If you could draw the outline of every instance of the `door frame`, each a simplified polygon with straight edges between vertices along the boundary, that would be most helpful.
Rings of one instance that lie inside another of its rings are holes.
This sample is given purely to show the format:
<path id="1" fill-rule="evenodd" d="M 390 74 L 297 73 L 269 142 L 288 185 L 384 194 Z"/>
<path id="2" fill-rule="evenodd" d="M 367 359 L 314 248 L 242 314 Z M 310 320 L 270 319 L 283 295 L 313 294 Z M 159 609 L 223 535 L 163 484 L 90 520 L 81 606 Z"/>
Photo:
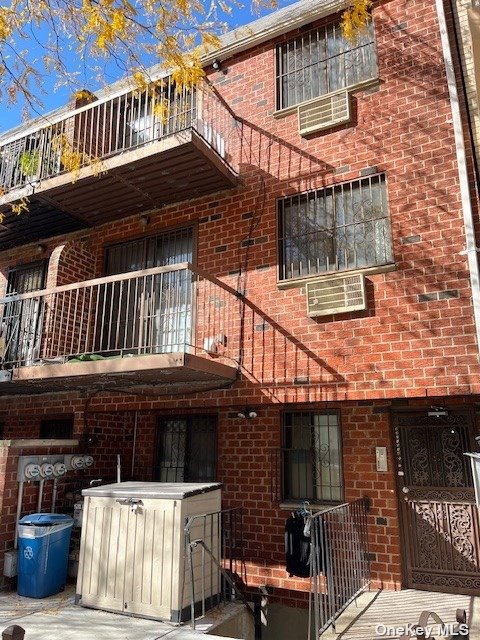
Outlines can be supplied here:
<path id="1" fill-rule="evenodd" d="M 399 426 L 396 422 L 397 417 L 402 415 L 421 416 L 426 416 L 431 406 L 427 406 L 423 408 L 403 406 L 405 407 L 390 407 L 391 436 L 394 464 L 394 471 L 397 502 L 400 547 L 401 579 L 403 588 L 410 588 L 419 589 L 418 585 L 414 586 L 409 584 L 409 553 L 408 524 L 404 509 L 404 495 L 401 490 L 401 484 L 399 478 L 399 442 L 397 441 L 395 429 Z M 469 422 L 469 443 L 473 452 L 475 445 L 475 435 L 476 429 L 475 410 L 472 405 L 447 405 L 443 403 L 436 404 L 432 401 L 433 406 L 438 406 L 438 404 L 450 414 L 462 414 L 466 416 Z M 449 592 L 478 595 L 478 589 L 458 588 L 452 588 Z M 448 586 L 429 585 L 427 590 L 448 592 Z"/>

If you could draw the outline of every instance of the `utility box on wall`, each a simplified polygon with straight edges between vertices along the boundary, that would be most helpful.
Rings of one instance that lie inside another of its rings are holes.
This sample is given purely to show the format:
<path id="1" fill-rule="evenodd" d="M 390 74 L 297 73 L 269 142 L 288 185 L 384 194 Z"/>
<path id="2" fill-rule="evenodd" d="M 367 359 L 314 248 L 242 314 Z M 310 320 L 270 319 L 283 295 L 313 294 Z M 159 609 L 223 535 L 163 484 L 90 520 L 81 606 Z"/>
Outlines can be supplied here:
<path id="1" fill-rule="evenodd" d="M 85 489 L 82 493 L 85 498 L 77 586 L 77 602 L 84 606 L 128 614 L 150 617 L 177 622 L 189 617 L 191 594 L 189 570 L 185 562 L 185 544 L 184 529 L 187 518 L 197 515 L 221 511 L 221 485 L 217 483 L 159 483 L 125 482 Z M 211 601 L 220 591 L 221 586 L 217 570 L 209 561 L 206 575 L 203 567 L 196 564 L 194 571 L 195 592 Z M 208 542 L 213 554 L 220 560 L 221 532 L 218 527 Z M 193 536 L 201 538 L 203 532 L 192 529 Z M 202 570 L 205 591 L 202 595 Z"/>

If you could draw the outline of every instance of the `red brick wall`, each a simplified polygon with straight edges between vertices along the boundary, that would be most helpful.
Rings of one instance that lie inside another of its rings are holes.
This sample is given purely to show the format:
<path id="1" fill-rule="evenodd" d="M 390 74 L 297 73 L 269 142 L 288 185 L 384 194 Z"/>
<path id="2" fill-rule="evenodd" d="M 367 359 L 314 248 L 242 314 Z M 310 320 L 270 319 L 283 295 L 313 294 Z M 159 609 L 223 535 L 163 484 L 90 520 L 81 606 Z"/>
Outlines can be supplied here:
<path id="1" fill-rule="evenodd" d="M 416 0 L 414 10 L 395 0 L 375 9 L 380 81 L 378 87 L 355 92 L 355 123 L 305 139 L 298 135 L 295 114 L 275 118 L 273 49 L 268 43 L 222 64 L 222 71 L 211 74 L 211 79 L 243 123 L 228 135 L 229 150 L 242 174 L 238 188 L 150 212 L 148 229 L 143 230 L 137 215 L 72 237 L 89 237 L 88 250 L 65 257 L 64 283 L 102 274 L 104 246 L 187 223 L 197 227 L 199 266 L 234 287 L 245 287 L 248 300 L 244 321 L 244 354 L 239 380 L 230 388 L 195 396 L 155 398 L 155 389 L 147 390 L 145 397 L 106 393 L 89 398 L 87 425 L 82 422 L 86 399 L 74 394 L 22 398 L 21 406 L 0 397 L 0 407 L 8 429 L 31 438 L 31 416 L 68 407 L 76 416 L 76 433 L 98 433 L 92 448 L 98 457 L 100 474 L 115 476 L 115 456 L 119 451 L 125 471 L 132 468 L 133 410 L 140 410 L 135 447 L 134 478 L 151 479 L 155 414 L 167 411 L 219 412 L 219 478 L 224 484 L 225 506 L 244 505 L 246 515 L 248 585 L 269 584 L 288 602 L 307 587 L 306 581 L 288 580 L 283 567 L 283 525 L 288 512 L 278 508 L 278 478 L 272 465 L 280 444 L 280 412 L 283 407 L 337 408 L 341 411 L 346 499 L 370 495 L 373 507 L 369 516 L 375 583 L 394 588 L 400 585 L 400 551 L 389 414 L 381 411 L 391 399 L 405 399 L 422 405 L 479 401 L 480 377 L 466 256 L 461 254 L 465 245 L 451 115 L 433 2 Z M 362 170 L 374 166 L 386 172 L 396 270 L 367 276 L 368 310 L 312 320 L 306 316 L 304 292 L 299 288 L 277 290 L 276 199 L 296 192 L 358 178 Z M 3 253 L 0 260 L 5 267 L 37 258 L 34 245 Z M 388 446 L 390 472 L 376 472 L 374 446 Z M 257 419 L 247 423 L 229 415 L 248 403 L 259 407 Z M 48 242 L 47 253 L 66 238 Z"/>

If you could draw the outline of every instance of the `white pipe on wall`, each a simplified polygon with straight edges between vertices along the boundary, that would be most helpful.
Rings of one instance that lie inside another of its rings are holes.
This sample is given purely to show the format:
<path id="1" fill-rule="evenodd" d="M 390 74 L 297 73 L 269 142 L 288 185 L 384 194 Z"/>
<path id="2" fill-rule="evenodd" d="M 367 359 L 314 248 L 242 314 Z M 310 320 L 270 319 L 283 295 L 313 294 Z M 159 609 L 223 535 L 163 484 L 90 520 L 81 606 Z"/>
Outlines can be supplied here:
<path id="1" fill-rule="evenodd" d="M 446 72 L 452 114 L 460 188 L 460 192 L 464 219 L 464 228 L 466 240 L 465 254 L 467 258 L 469 271 L 478 350 L 480 350 L 480 273 L 477 255 L 478 249 L 476 242 L 471 199 L 468 178 L 467 165 L 461 115 L 453 62 L 448 33 L 448 29 L 443 0 L 435 0 L 440 30 L 443 54 Z"/>
<path id="2" fill-rule="evenodd" d="M 14 549 L 18 549 L 18 522 L 20 518 L 22 507 L 23 498 L 24 482 L 20 480 L 19 485 L 17 501 L 17 508 L 16 515 L 15 530 Z"/>
<path id="3" fill-rule="evenodd" d="M 45 481 L 43 478 L 39 483 L 39 490 L 37 506 L 37 513 L 41 513 L 41 509 L 43 498 L 44 485 Z"/>
<path id="4" fill-rule="evenodd" d="M 54 478 L 53 482 L 52 497 L 52 502 L 51 513 L 55 513 L 57 495 L 58 487 L 58 478 Z"/>
<path id="5" fill-rule="evenodd" d="M 135 460 L 136 448 L 137 431 L 138 417 L 138 412 L 136 409 L 134 419 L 134 429 L 133 440 L 132 455 L 131 476 L 133 479 L 134 473 Z"/>

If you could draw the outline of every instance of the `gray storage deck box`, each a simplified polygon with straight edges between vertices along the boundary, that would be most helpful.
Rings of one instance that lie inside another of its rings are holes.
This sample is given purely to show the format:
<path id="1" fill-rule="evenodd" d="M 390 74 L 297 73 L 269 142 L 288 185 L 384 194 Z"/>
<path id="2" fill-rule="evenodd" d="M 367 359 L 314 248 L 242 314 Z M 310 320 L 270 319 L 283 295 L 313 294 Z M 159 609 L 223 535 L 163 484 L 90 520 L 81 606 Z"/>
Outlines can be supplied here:
<path id="1" fill-rule="evenodd" d="M 190 574 L 185 561 L 184 527 L 187 517 L 221 511 L 221 485 L 217 483 L 160 483 L 126 482 L 84 489 L 83 493 L 85 499 L 77 587 L 77 601 L 84 606 L 117 612 L 178 622 L 189 612 L 191 592 Z M 204 575 L 205 599 L 213 599 L 220 590 L 218 572 L 211 569 L 211 575 Z M 216 557 L 220 557 L 220 531 L 218 527 L 208 543 Z M 202 568 L 197 562 L 194 570 L 195 592 L 201 594 Z M 201 519 L 192 530 L 192 539 L 202 537 Z"/>

